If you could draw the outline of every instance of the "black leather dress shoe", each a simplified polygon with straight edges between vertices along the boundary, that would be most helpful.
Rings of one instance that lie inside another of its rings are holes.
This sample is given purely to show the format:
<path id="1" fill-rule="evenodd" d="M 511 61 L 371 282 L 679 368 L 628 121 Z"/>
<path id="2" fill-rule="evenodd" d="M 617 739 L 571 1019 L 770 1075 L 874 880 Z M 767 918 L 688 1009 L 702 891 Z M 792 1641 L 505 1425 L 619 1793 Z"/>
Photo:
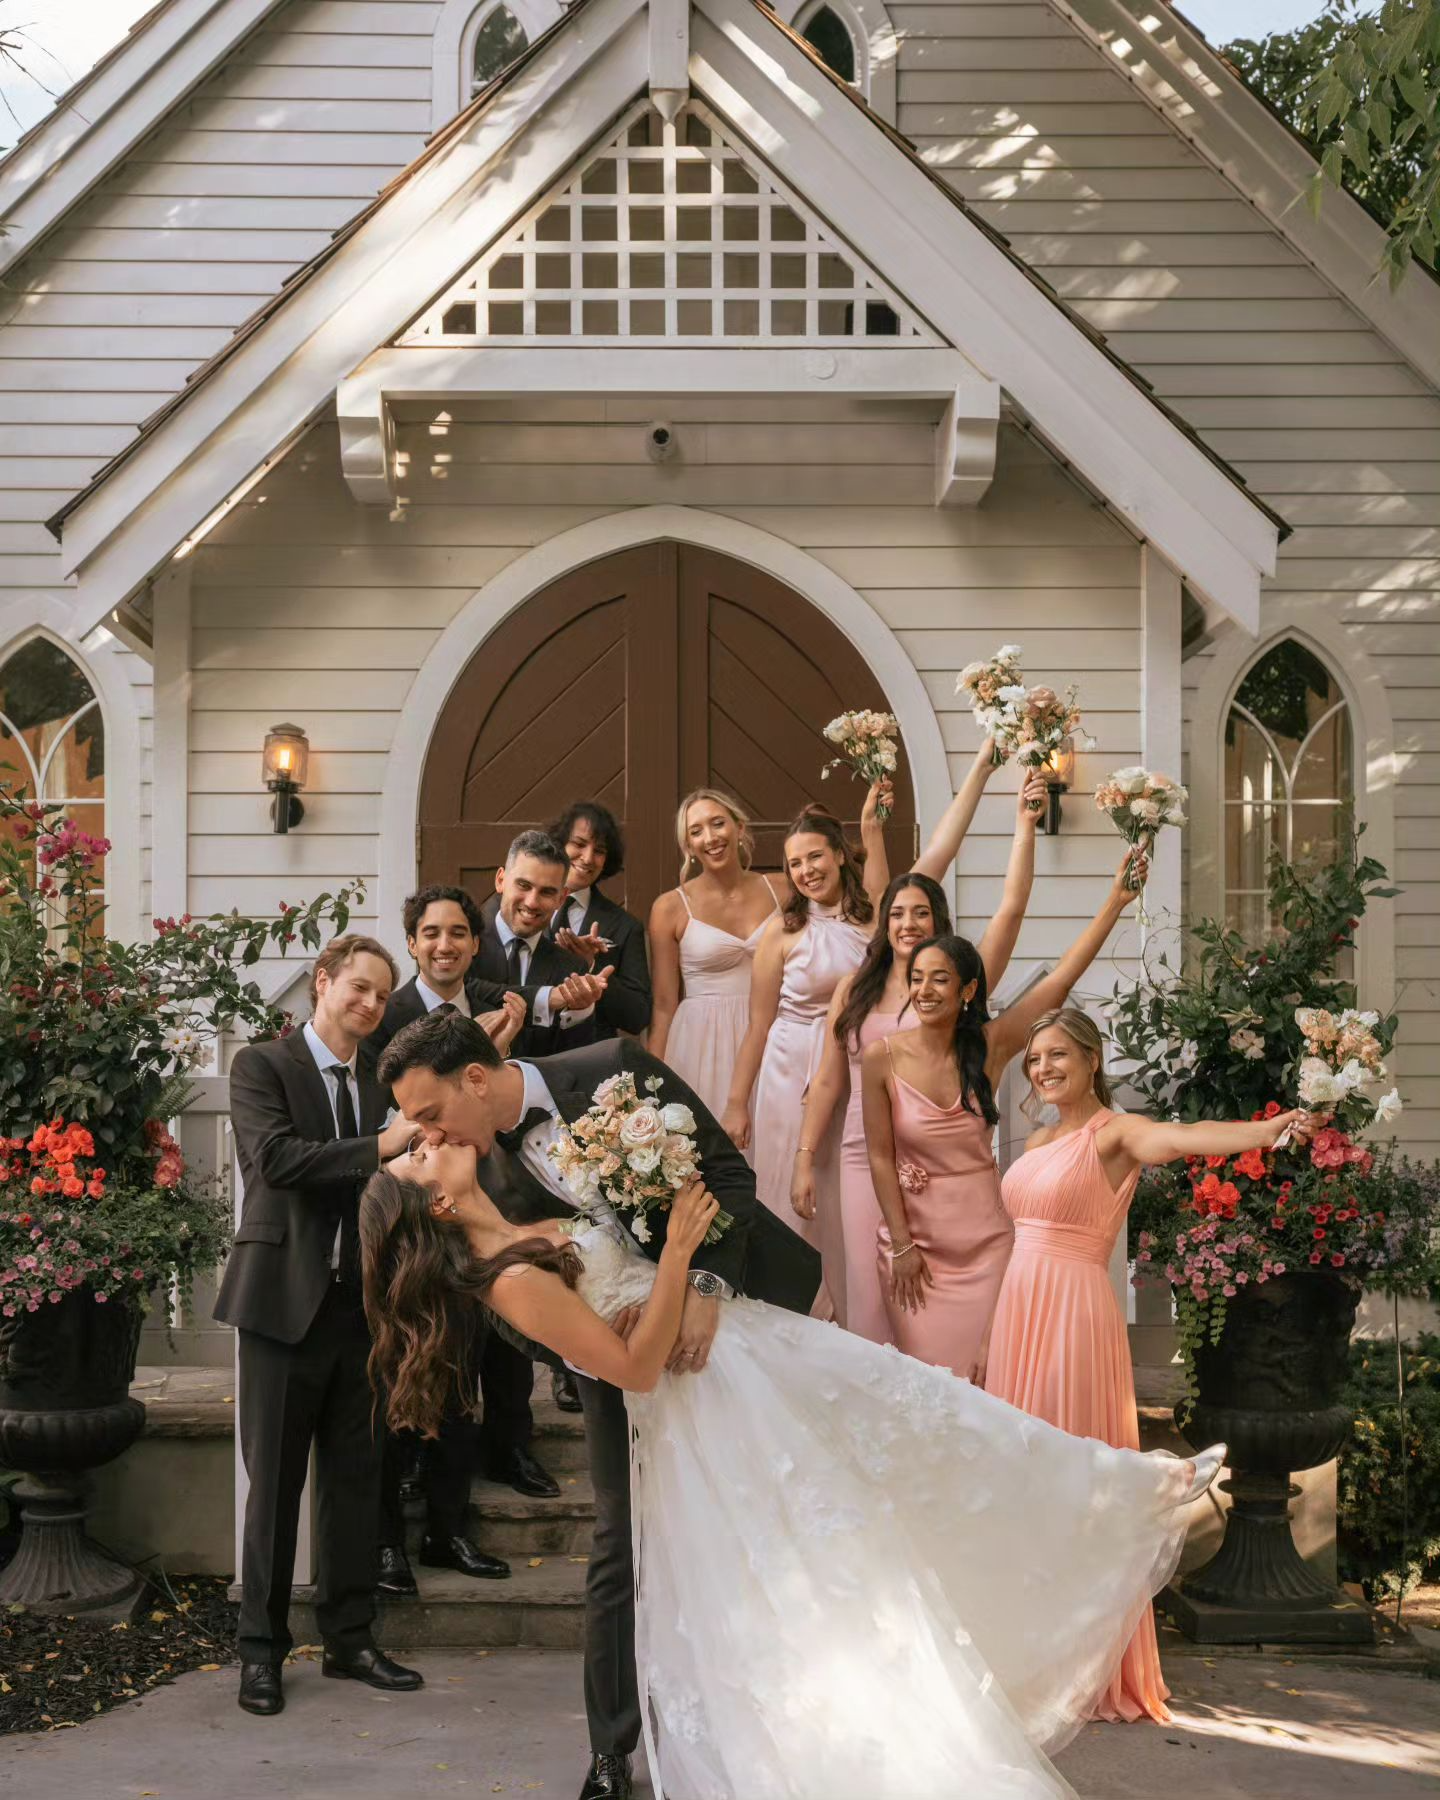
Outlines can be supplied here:
<path id="1" fill-rule="evenodd" d="M 415 1597 L 418 1593 L 418 1586 L 404 1548 L 382 1546 L 378 1552 L 379 1572 L 376 1586 L 377 1592 L 398 1597 Z"/>
<path id="2" fill-rule="evenodd" d="M 593 1756 L 590 1768 L 578 1800 L 632 1800 L 633 1792 L 630 1758 L 626 1756 L 600 1753 Z"/>
<path id="3" fill-rule="evenodd" d="M 242 1662 L 238 1703 L 242 1710 L 260 1716 L 268 1716 L 280 1713 L 285 1705 L 279 1666 L 269 1663 Z"/>
<path id="4" fill-rule="evenodd" d="M 327 1647 L 323 1655 L 322 1672 L 325 1677 L 357 1680 L 381 1691 L 392 1692 L 417 1690 L 424 1685 L 421 1673 L 398 1665 L 375 1646 L 352 1651 L 333 1651 Z"/>
<path id="5" fill-rule="evenodd" d="M 505 1579 L 511 1575 L 510 1565 L 501 1559 L 485 1553 L 464 1536 L 458 1535 L 447 1539 L 433 1536 L 424 1537 L 419 1552 L 419 1561 L 423 1566 L 453 1569 L 465 1575 L 480 1579 Z"/>
<path id="6" fill-rule="evenodd" d="M 492 1465 L 487 1471 L 489 1479 L 512 1488 L 525 1495 L 533 1497 L 554 1498 L 560 1494 L 559 1485 L 527 1450 L 516 1449 L 501 1461 Z"/>
<path id="7" fill-rule="evenodd" d="M 578 1414 L 584 1410 L 573 1374 L 567 1369 L 557 1369 L 552 1372 L 552 1394 L 555 1406 L 564 1413 Z"/>

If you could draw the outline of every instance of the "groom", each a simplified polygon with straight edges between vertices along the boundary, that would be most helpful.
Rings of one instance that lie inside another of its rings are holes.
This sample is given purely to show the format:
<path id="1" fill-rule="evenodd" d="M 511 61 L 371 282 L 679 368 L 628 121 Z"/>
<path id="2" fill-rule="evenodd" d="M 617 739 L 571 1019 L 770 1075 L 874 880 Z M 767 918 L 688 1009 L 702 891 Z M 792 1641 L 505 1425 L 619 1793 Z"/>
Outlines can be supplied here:
<path id="1" fill-rule="evenodd" d="M 694 1114 L 701 1177 L 732 1222 L 716 1244 L 703 1246 L 695 1255 L 679 1334 L 668 1367 L 681 1374 L 704 1369 L 725 1300 L 739 1292 L 802 1312 L 809 1311 L 821 1280 L 818 1255 L 756 1200 L 753 1172 L 714 1117 L 675 1073 L 629 1038 L 608 1040 L 533 1061 L 503 1061 L 486 1033 L 460 1014 L 436 1012 L 401 1029 L 383 1053 L 379 1073 L 408 1120 L 432 1141 L 465 1144 L 477 1150 L 480 1183 L 506 1216 L 519 1224 L 573 1214 L 576 1209 L 546 1152 L 559 1133 L 587 1110 L 600 1083 L 622 1071 L 634 1074 L 639 1092 L 653 1075 L 662 1081 L 655 1104 L 682 1103 Z M 622 1392 L 584 1376 L 580 1388 L 596 1503 L 594 1543 L 587 1571 L 585 1695 L 593 1759 L 579 1800 L 630 1800 L 630 1762 L 641 1725 L 634 1656 L 634 1582 L 630 1530 L 629 1430 Z M 643 1250 L 657 1261 L 664 1242 L 659 1230 Z"/>

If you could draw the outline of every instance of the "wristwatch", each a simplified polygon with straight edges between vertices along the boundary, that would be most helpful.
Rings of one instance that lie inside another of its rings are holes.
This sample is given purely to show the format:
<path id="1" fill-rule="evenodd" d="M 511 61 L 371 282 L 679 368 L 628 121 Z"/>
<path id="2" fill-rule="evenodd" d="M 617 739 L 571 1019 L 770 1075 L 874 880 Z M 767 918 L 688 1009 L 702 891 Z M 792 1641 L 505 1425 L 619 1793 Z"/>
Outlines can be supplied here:
<path id="1" fill-rule="evenodd" d="M 688 1276 L 689 1284 L 704 1298 L 731 1298 L 734 1291 L 725 1280 L 711 1271 L 701 1270 L 692 1270 Z"/>

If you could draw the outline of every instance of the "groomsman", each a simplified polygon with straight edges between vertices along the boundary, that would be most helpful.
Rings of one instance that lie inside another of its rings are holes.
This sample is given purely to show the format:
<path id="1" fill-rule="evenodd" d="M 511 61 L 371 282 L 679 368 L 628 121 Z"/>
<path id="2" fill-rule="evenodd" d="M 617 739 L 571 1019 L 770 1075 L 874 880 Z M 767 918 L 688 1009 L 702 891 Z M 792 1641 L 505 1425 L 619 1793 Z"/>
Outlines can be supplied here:
<path id="1" fill-rule="evenodd" d="M 323 1673 L 391 1692 L 421 1687 L 420 1673 L 399 1666 L 376 1647 L 372 1634 L 381 1446 L 373 1421 L 367 1362 L 370 1346 L 360 1280 L 358 1213 L 359 1190 L 381 1162 L 405 1150 L 414 1129 L 402 1115 L 385 1124 L 390 1098 L 358 1051 L 380 1023 L 398 973 L 390 954 L 374 938 L 349 934 L 334 939 L 316 958 L 311 983 L 312 1018 L 301 1031 L 281 1040 L 247 1045 L 237 1053 L 230 1077 L 231 1116 L 244 1188 L 243 1210 L 213 1315 L 238 1329 L 240 1445 L 249 1484 L 243 1534 L 238 1644 L 241 1666 L 239 1705 L 248 1712 L 271 1716 L 284 1708 L 280 1669 L 292 1645 L 288 1621 L 302 1493 L 314 1446 L 317 1487 L 317 1621 L 324 1646 Z"/>
<path id="2" fill-rule="evenodd" d="M 588 973 L 580 962 L 559 947 L 548 930 L 565 894 L 569 864 L 563 849 L 545 832 L 531 830 L 520 833 L 510 845 L 504 866 L 495 874 L 496 892 L 482 907 L 484 927 L 475 968 L 481 980 L 524 995 L 528 1019 L 513 1041 L 510 1054 L 521 1058 L 552 1053 L 566 1047 L 570 1034 L 590 1021 L 612 978 L 609 968 Z"/>
<path id="3" fill-rule="evenodd" d="M 487 1476 L 532 1497 L 556 1498 L 560 1487 L 531 1453 L 533 1368 L 527 1356 L 493 1332 L 480 1345 L 476 1373 L 482 1399 L 483 1422 L 479 1430 L 459 1409 L 443 1422 L 438 1438 L 421 1446 L 420 1485 L 426 1508 L 426 1527 L 418 1555 L 423 1566 L 449 1568 L 477 1579 L 502 1579 L 511 1574 L 507 1563 L 482 1551 L 463 1531 L 472 1470 L 478 1465 Z M 481 1009 L 507 1001 L 524 1017 L 524 1000 L 479 977 L 474 966 L 484 925 L 480 909 L 464 888 L 433 884 L 408 897 L 402 912 L 403 933 L 417 972 L 391 994 L 382 1023 L 367 1043 L 365 1054 L 372 1064 L 399 1029 L 443 1006 L 482 1021 L 503 1054 L 517 1026 L 514 1016 L 506 1023 Z M 407 1597 L 419 1591 L 404 1545 L 405 1527 L 401 1490 L 409 1436 L 388 1436 L 382 1470 L 378 1585 L 381 1592 Z"/>
<path id="4" fill-rule="evenodd" d="M 566 893 L 555 911 L 549 932 L 561 949 L 575 957 L 588 972 L 611 971 L 609 981 L 591 1016 L 565 1033 L 565 1049 L 623 1034 L 639 1037 L 650 1023 L 652 996 L 643 922 L 608 897 L 598 884 L 621 876 L 624 866 L 624 842 L 618 822 L 608 808 L 594 801 L 576 801 L 556 822 L 549 833 L 568 858 Z"/>

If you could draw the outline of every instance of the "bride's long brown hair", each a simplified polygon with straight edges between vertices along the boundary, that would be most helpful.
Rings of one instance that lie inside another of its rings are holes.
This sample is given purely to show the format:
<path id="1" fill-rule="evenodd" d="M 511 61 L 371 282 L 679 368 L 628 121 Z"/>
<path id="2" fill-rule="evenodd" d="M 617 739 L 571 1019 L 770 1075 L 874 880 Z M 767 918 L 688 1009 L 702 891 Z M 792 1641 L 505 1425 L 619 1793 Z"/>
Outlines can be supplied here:
<path id="1" fill-rule="evenodd" d="M 360 1198 L 359 1228 L 365 1308 L 372 1335 L 368 1374 L 389 1426 L 435 1436 L 447 1411 L 455 1401 L 467 1414 L 475 1411 L 471 1353 L 481 1321 L 479 1309 L 495 1279 L 511 1266 L 531 1265 L 559 1275 L 569 1288 L 575 1286 L 582 1268 L 576 1250 L 539 1236 L 516 1241 L 491 1258 L 477 1259 L 459 1222 L 433 1214 L 431 1190 L 381 1169 L 371 1176 Z"/>

